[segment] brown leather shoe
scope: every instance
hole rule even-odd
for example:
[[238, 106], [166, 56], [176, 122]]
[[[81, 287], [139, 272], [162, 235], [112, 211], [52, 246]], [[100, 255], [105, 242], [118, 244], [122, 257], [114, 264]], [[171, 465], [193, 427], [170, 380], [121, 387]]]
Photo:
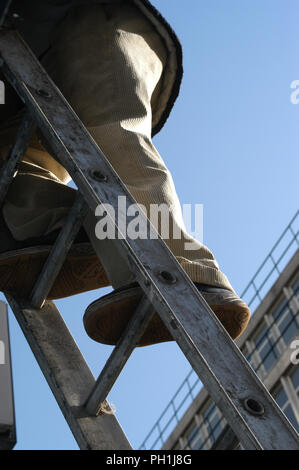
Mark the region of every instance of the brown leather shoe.
[[[0, 291], [13, 295], [19, 298], [27, 298], [30, 294], [53, 245], [58, 235], [58, 230], [44, 237], [31, 239], [21, 242], [14, 240], [4, 221], [0, 213]], [[57, 299], [70, 296], [102, 287], [108, 287], [110, 283], [102, 266], [86, 236], [85, 232], [81, 231], [69, 252], [62, 268], [58, 275], [48, 296], [49, 299]]]
[[[116, 344], [141, 299], [143, 292], [139, 285], [135, 283], [115, 290], [90, 304], [86, 310], [83, 320], [85, 329], [88, 335], [96, 341], [105, 344], [112, 345]], [[243, 333], [248, 325], [250, 317], [250, 310], [246, 304], [235, 294], [230, 290], [194, 283], [232, 338], [235, 339]], [[171, 335], [158, 315], [156, 314], [153, 318], [138, 345], [140, 347], [173, 340]]]

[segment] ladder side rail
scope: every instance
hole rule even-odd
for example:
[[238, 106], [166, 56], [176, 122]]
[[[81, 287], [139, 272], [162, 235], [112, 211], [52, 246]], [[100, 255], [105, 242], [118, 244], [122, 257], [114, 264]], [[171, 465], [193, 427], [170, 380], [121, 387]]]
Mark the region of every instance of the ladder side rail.
[[0, 207], [3, 203], [18, 166], [21, 161], [26, 150], [32, 137], [36, 127], [34, 120], [29, 111], [27, 111], [24, 116], [21, 124], [17, 132], [14, 143], [10, 152], [6, 160], [4, 161], [0, 171]]
[[[42, 309], [36, 310], [9, 295], [5, 295], [8, 301], [40, 367], [73, 434], [81, 450], [131, 450], [131, 447], [125, 435], [114, 414], [108, 412], [101, 414], [97, 417], [90, 417], [84, 407], [88, 392], [95, 384], [95, 380], [82, 355], [56, 307], [53, 302], [47, 301]], [[109, 404], [105, 403], [105, 407], [109, 410]]]

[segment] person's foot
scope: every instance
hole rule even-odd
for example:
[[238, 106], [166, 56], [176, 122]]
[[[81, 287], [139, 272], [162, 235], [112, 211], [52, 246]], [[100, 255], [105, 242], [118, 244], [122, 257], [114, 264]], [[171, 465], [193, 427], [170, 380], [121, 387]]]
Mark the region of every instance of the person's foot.
[[[19, 298], [27, 298], [30, 294], [54, 243], [60, 230], [56, 230], [45, 236], [41, 237], [28, 239], [21, 242], [14, 239], [8, 228], [0, 210], [0, 291], [10, 294]], [[73, 245], [68, 254], [64, 264], [56, 279], [52, 288], [48, 296], [49, 299], [56, 299], [71, 296], [83, 292], [103, 287], [109, 286], [110, 284], [101, 264], [94, 251], [83, 228], [79, 233]]]
[[[115, 345], [119, 339], [129, 320], [136, 308], [143, 295], [143, 290], [136, 283], [117, 289], [91, 303], [86, 309], [83, 320], [85, 329], [88, 335], [94, 340], [104, 344]], [[226, 289], [195, 283], [196, 286], [232, 338], [235, 339], [241, 335], [245, 330], [249, 322], [250, 314], [250, 310], [246, 304], [235, 294], [231, 291]], [[137, 346], [140, 347], [173, 340], [171, 335], [158, 315], [155, 314]]]
[[244, 332], [248, 325], [250, 318], [250, 310], [246, 303], [242, 299], [229, 289], [221, 288], [213, 286], [209, 286], [204, 284], [195, 283], [197, 288], [232, 338], [232, 339], [236, 339]]

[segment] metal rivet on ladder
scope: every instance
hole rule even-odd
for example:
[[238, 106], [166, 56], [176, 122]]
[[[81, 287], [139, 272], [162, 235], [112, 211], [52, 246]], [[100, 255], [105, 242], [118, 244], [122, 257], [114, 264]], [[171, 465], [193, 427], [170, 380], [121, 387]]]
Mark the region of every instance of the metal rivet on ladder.
[[107, 182], [108, 179], [106, 175], [104, 175], [98, 170], [92, 170], [90, 173], [91, 177], [95, 180], [99, 182]]
[[38, 95], [44, 98], [45, 98], [49, 99], [52, 98], [52, 95], [48, 92], [47, 91], [42, 89], [38, 89], [37, 92]]
[[264, 406], [258, 400], [249, 397], [244, 400], [244, 408], [251, 414], [257, 416], [262, 416], [265, 412]]
[[162, 270], [158, 272], [158, 277], [164, 282], [168, 284], [175, 284], [177, 280], [175, 276], [171, 273], [167, 271], [163, 270]]

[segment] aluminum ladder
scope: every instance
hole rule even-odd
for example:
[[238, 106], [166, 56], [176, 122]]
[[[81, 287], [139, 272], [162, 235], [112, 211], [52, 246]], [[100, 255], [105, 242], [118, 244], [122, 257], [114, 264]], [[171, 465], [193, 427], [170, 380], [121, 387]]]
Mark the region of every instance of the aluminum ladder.
[[[94, 212], [99, 204], [111, 204], [118, 215], [118, 196], [125, 196], [126, 208], [135, 202], [130, 194], [102, 152], [28, 47], [16, 31], [4, 25], [0, 32], [0, 59], [2, 72], [25, 104], [26, 112], [9, 156], [2, 168], [0, 178], [0, 199], [2, 203], [37, 125], [53, 150], [53, 156], [67, 169], [78, 189], [77, 198], [45, 264], [30, 299], [18, 299], [7, 293], [8, 301], [67, 421], [81, 449], [131, 449], [130, 445], [114, 415], [100, 412], [102, 404], [155, 312], [157, 312], [224, 416], [243, 447], [250, 450], [299, 449], [298, 435], [269, 393], [161, 238], [132, 240], [128, 238], [118, 239], [114, 243], [144, 292], [143, 297], [96, 382], [53, 302], [46, 300], [51, 287], [82, 224], [88, 207]], [[145, 217], [148, 230], [154, 230]]]

